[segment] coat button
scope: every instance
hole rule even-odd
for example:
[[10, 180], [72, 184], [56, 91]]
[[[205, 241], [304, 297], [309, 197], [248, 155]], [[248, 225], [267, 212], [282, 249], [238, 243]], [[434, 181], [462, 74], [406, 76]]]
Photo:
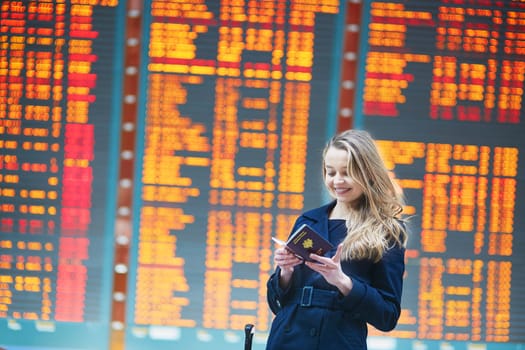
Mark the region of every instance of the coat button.
[[311, 328], [310, 330], [310, 334], [312, 337], [316, 336], [316, 328]]

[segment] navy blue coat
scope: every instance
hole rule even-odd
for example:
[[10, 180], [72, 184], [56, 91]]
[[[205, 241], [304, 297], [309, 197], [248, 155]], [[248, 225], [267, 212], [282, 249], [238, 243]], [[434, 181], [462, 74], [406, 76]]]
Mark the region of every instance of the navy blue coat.
[[[267, 299], [270, 307], [275, 315], [266, 346], [266, 350], [312, 350], [316, 349], [329, 350], [366, 350], [367, 323], [382, 331], [389, 331], [395, 327], [400, 316], [404, 268], [404, 248], [397, 245], [386, 252], [377, 264], [367, 260], [341, 262], [342, 269], [353, 280], [353, 288], [347, 296], [343, 296], [335, 287], [331, 285], [320, 275], [303, 264], [296, 266], [289, 286], [284, 290], [279, 287], [279, 268], [272, 274], [267, 283]], [[306, 212], [299, 216], [291, 232], [303, 223], [307, 223], [322, 234], [336, 246], [342, 241], [347, 230], [343, 220], [329, 220], [328, 215], [335, 202]], [[334, 256], [335, 249], [326, 256]], [[339, 221], [339, 228], [332, 227]]]

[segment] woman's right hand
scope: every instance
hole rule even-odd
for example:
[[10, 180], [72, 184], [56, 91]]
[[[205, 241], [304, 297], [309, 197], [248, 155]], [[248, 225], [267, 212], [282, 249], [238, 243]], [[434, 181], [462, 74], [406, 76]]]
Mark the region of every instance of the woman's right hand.
[[303, 261], [284, 247], [281, 247], [275, 250], [274, 259], [274, 263], [279, 266], [281, 270], [279, 283], [282, 288], [286, 288], [290, 282], [295, 266], [301, 264]]

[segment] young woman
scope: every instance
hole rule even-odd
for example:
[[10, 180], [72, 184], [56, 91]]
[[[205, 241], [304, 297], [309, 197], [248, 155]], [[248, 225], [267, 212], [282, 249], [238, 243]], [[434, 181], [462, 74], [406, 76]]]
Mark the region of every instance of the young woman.
[[275, 316], [266, 346], [267, 350], [311, 350], [315, 349], [330, 350], [366, 350], [367, 323], [382, 331], [390, 331], [395, 327], [399, 318], [403, 282], [405, 245], [407, 234], [404, 223], [400, 217], [403, 203], [400, 193], [384, 165], [374, 141], [365, 130], [348, 130], [333, 137], [326, 146], [323, 153], [323, 172], [325, 185], [334, 200], [329, 204], [305, 212], [296, 220], [292, 232], [302, 224], [307, 223], [331, 242], [336, 248], [325, 256], [311, 255], [315, 262], [302, 261], [283, 247], [276, 249], [274, 259], [277, 268], [267, 283], [267, 296], [269, 305]]

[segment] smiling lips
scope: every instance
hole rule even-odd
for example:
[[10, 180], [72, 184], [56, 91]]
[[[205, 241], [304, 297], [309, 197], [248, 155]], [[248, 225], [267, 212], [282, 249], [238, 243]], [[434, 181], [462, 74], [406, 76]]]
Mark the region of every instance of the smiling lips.
[[350, 189], [352, 188], [334, 188], [335, 193], [341, 195], [339, 194], [344, 194], [352, 190]]

